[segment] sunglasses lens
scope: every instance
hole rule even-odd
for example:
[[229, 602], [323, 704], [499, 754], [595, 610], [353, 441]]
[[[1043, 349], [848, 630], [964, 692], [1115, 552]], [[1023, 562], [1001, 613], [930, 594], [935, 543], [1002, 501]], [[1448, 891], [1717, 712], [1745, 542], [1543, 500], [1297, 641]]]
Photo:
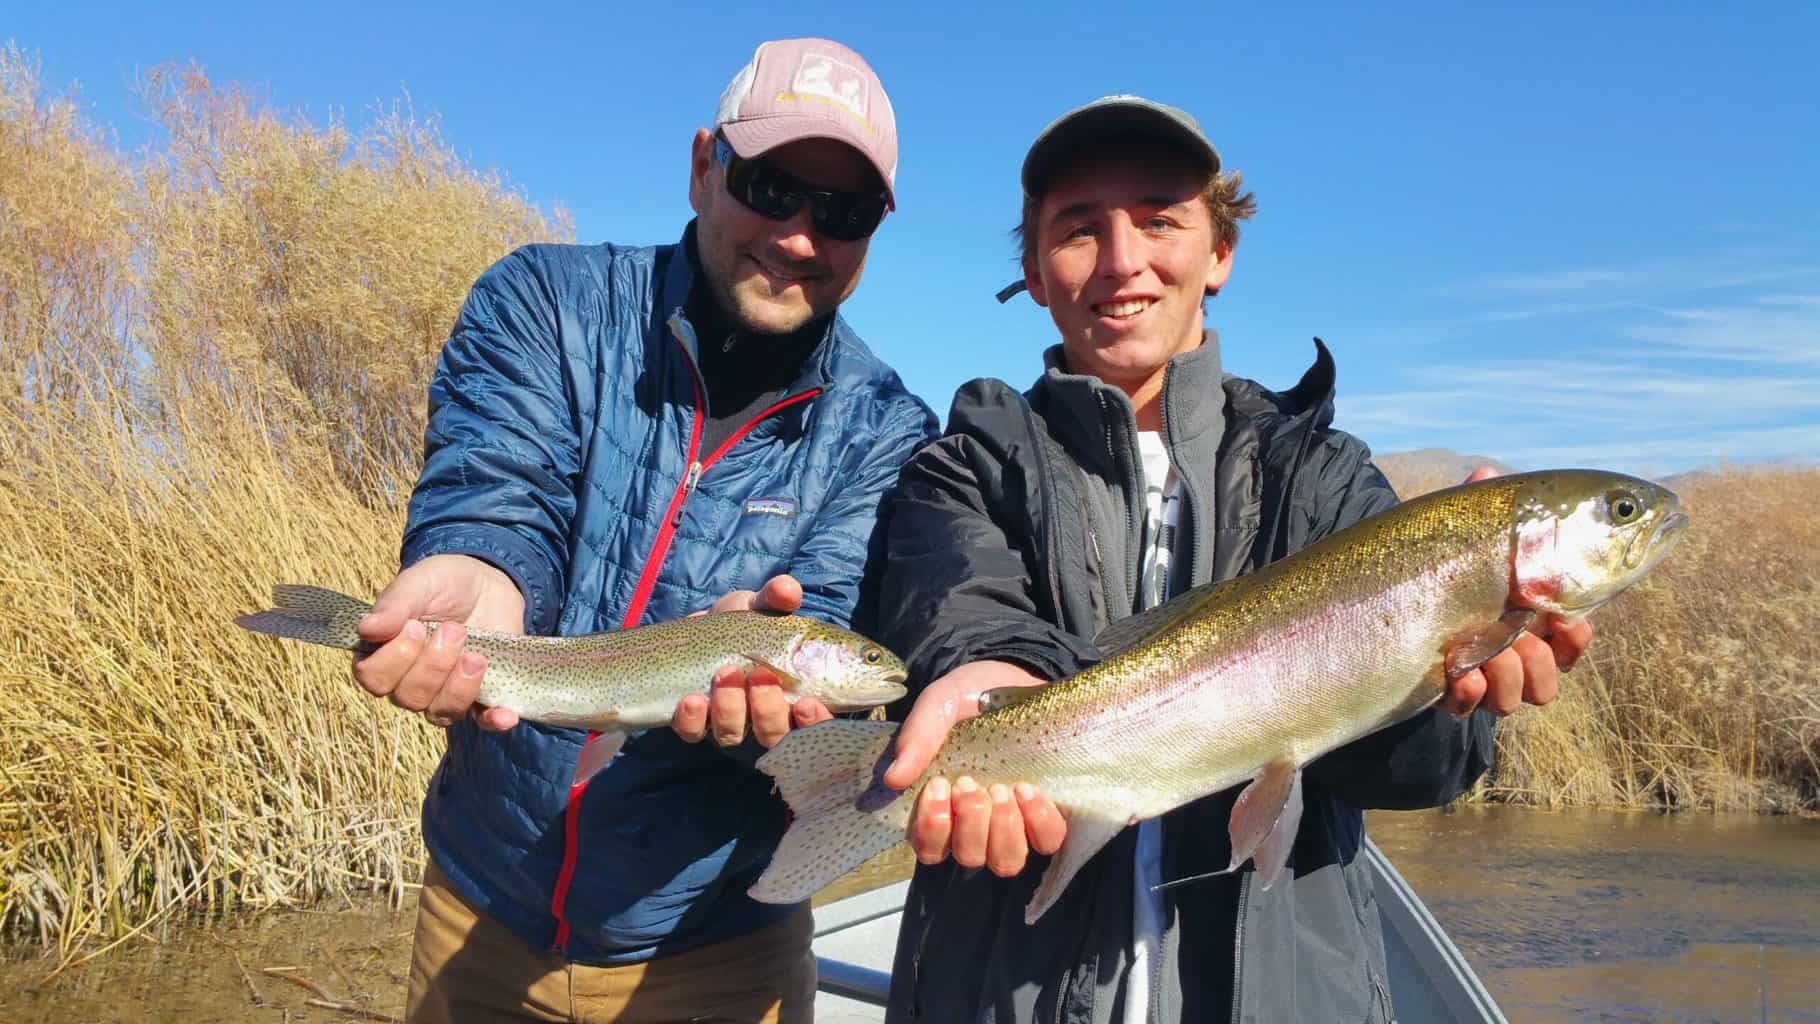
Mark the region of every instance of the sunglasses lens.
[[745, 205], [761, 215], [773, 220], [784, 220], [794, 215], [802, 203], [803, 195], [783, 181], [776, 172], [762, 164], [750, 161], [743, 161], [728, 173], [729, 190]]
[[751, 210], [769, 219], [781, 221], [793, 217], [807, 199], [811, 204], [811, 221], [818, 232], [835, 240], [856, 241], [870, 236], [876, 229], [887, 209], [883, 196], [858, 193], [810, 191], [788, 174], [758, 161], [734, 159], [727, 170], [727, 186], [732, 195]]
[[836, 194], [816, 197], [813, 210], [813, 223], [820, 233], [837, 240], [854, 241], [868, 237], [875, 231], [885, 213], [886, 205], [882, 197], [853, 194]]

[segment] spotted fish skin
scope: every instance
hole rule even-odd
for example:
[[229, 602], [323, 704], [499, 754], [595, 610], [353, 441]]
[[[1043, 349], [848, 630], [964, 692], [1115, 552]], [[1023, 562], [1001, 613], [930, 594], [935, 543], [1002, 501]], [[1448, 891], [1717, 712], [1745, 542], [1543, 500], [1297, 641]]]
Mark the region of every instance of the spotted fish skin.
[[1229, 823], [1235, 870], [1251, 859], [1265, 889], [1287, 865], [1301, 812], [1300, 768], [1321, 755], [1427, 709], [1443, 696], [1446, 683], [1499, 653], [1542, 614], [1584, 616], [1650, 572], [1680, 540], [1687, 523], [1672, 492], [1633, 477], [1582, 469], [1504, 476], [1425, 495], [1341, 531], [1249, 575], [1192, 590], [1095, 638], [1107, 660], [1048, 686], [990, 693], [982, 714], [956, 724], [922, 778], [900, 794], [880, 781], [895, 751], [890, 723], [836, 721], [793, 732], [758, 761], [795, 813], [777, 852], [748, 895], [765, 902], [796, 903], [903, 838], [918, 794], [932, 776], [970, 776], [982, 785], [1031, 782], [1052, 799], [1068, 821], [1065, 843], [1051, 860], [1024, 916], [1033, 924], [1086, 862], [1126, 826], [1246, 782]]
[[[892, 652], [850, 631], [803, 616], [740, 611], [715, 613], [604, 633], [558, 637], [525, 636], [470, 628], [463, 648], [484, 654], [488, 663], [477, 700], [484, 705], [512, 710], [522, 719], [555, 725], [621, 733], [666, 725], [684, 695], [709, 692], [713, 677], [721, 668], [767, 666], [777, 673], [789, 701], [812, 696], [836, 711], [860, 710], [903, 697], [906, 667]], [[273, 587], [273, 608], [233, 620], [247, 630], [340, 649], [369, 652], [376, 648], [359, 637], [355, 627], [372, 606], [329, 589], [289, 584]], [[432, 633], [439, 623], [426, 622]]]

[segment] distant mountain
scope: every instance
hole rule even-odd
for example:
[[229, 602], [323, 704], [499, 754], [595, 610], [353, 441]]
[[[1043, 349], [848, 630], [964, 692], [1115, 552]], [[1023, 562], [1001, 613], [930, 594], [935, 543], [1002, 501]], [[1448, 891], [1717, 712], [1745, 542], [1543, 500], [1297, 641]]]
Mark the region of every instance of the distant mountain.
[[1412, 451], [1374, 454], [1373, 461], [1386, 475], [1400, 496], [1405, 498], [1462, 482], [1474, 470], [1483, 465], [1490, 465], [1502, 474], [1518, 472], [1515, 468], [1496, 459], [1484, 456], [1463, 454], [1444, 448], [1426, 448]]

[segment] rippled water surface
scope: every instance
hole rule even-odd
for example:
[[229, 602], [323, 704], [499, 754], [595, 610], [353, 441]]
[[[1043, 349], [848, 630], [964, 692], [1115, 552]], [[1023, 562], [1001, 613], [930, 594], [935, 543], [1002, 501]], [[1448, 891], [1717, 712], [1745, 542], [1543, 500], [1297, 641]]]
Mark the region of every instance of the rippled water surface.
[[1509, 808], [1472, 808], [1450, 813], [1373, 814], [1368, 829], [1446, 928], [1513, 1021], [1631, 1021], [1820, 1022], [1820, 821], [1779, 818], [1529, 811]]

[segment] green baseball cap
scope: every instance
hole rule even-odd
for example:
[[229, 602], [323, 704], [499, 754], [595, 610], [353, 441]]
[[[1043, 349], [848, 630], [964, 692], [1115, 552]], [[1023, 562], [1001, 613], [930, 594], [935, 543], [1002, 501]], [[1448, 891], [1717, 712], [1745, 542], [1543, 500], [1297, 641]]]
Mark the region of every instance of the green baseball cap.
[[1046, 126], [1029, 148], [1022, 169], [1022, 185], [1026, 195], [1037, 196], [1067, 157], [1095, 141], [1150, 137], [1177, 144], [1206, 163], [1211, 174], [1221, 169], [1221, 157], [1194, 117], [1181, 109], [1129, 94], [1108, 95], [1068, 111]]

